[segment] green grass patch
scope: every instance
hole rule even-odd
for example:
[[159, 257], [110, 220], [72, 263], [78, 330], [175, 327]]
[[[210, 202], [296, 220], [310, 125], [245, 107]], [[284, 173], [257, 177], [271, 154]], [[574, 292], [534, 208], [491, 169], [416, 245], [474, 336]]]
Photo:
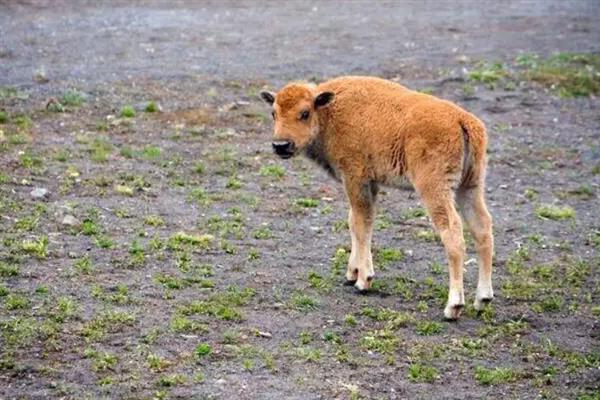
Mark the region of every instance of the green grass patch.
[[378, 330], [369, 332], [364, 336], [360, 340], [360, 345], [365, 349], [383, 354], [392, 355], [397, 349], [399, 344], [399, 340], [394, 334], [391, 330], [383, 329], [385, 330]]
[[176, 316], [186, 317], [198, 314], [212, 316], [222, 320], [241, 321], [243, 316], [239, 308], [248, 304], [248, 303], [255, 294], [255, 291], [251, 288], [240, 289], [236, 286], [230, 286], [224, 291], [214, 294], [206, 300], [195, 301], [177, 308], [176, 312]]
[[150, 113], [154, 113], [159, 111], [159, 107], [157, 103], [155, 101], [151, 101], [147, 103], [144, 109], [145, 112]]
[[308, 276], [309, 285], [313, 288], [323, 292], [327, 292], [331, 289], [332, 285], [331, 281], [323, 277], [315, 271], [309, 271]]
[[60, 103], [63, 105], [76, 107], [81, 106], [86, 99], [86, 96], [82, 93], [75, 89], [68, 89], [60, 98]]
[[303, 208], [315, 208], [319, 206], [319, 200], [316, 199], [306, 198], [295, 199], [294, 204], [296, 205]]
[[408, 375], [409, 379], [413, 382], [422, 383], [433, 383], [439, 376], [439, 372], [435, 367], [424, 365], [420, 363], [414, 363], [409, 366]]
[[210, 345], [206, 343], [201, 343], [196, 347], [195, 352], [196, 356], [199, 358], [203, 358], [209, 355], [211, 355], [210, 354], [212, 350]]
[[381, 267], [379, 268], [384, 268], [390, 264], [394, 262], [402, 261], [404, 258], [404, 253], [401, 249], [387, 248], [378, 248], [376, 252], [376, 263]]
[[202, 323], [193, 320], [185, 316], [176, 314], [172, 318], [170, 324], [170, 328], [173, 332], [180, 333], [203, 333], [209, 331], [206, 325]]
[[167, 243], [167, 247], [173, 250], [177, 250], [181, 249], [186, 246], [189, 246], [201, 249], [209, 249], [214, 241], [214, 236], [209, 234], [197, 235], [189, 234], [180, 231], [174, 234], [168, 239]]
[[81, 274], [88, 275], [92, 274], [94, 271], [94, 266], [93, 266], [90, 258], [89, 255], [87, 255], [75, 261], [73, 265], [73, 267], [77, 272]]
[[29, 302], [28, 298], [23, 295], [17, 294], [8, 294], [4, 300], [5, 305], [8, 310], [25, 309], [29, 308]]
[[312, 311], [316, 309], [320, 306], [320, 302], [315, 298], [307, 294], [297, 292], [293, 294], [290, 300], [290, 307], [294, 309], [299, 311], [306, 312]]
[[85, 323], [82, 328], [81, 334], [89, 340], [94, 341], [100, 340], [108, 333], [118, 332], [127, 326], [132, 326], [136, 320], [135, 316], [129, 313], [122, 311], [104, 311], [94, 318]]
[[253, 238], [261, 240], [268, 239], [273, 237], [273, 233], [272, 232], [269, 228], [268, 226], [263, 226], [253, 232]]
[[161, 148], [156, 146], [154, 146], [148, 145], [150, 146], [146, 146], [142, 149], [140, 154], [141, 158], [148, 160], [153, 160], [159, 158], [161, 154]]
[[203, 188], [192, 188], [189, 194], [189, 199], [196, 202], [200, 205], [204, 207], [208, 206], [211, 202], [211, 198], [210, 197]]
[[134, 188], [133, 188], [129, 186], [120, 184], [115, 186], [115, 192], [120, 195], [127, 196], [133, 196], [134, 192]]
[[508, 74], [503, 64], [499, 62], [491, 63], [485, 62], [481, 62], [476, 65], [473, 70], [468, 73], [468, 79], [472, 81], [487, 84], [492, 90], [499, 81], [508, 75]]
[[396, 311], [388, 308], [380, 308], [376, 309], [371, 307], [365, 306], [360, 310], [360, 314], [368, 317], [373, 319], [373, 320], [385, 322], [386, 329], [395, 330], [401, 327], [404, 327], [414, 322], [414, 318], [410, 313]]
[[186, 383], [186, 379], [185, 376], [178, 374], [172, 374], [170, 375], [166, 375], [159, 378], [157, 382], [157, 386], [162, 387], [172, 387]]
[[600, 93], [600, 54], [573, 53], [559, 53], [547, 58], [541, 58], [536, 55], [522, 55], [517, 58], [516, 63], [526, 68], [521, 77], [527, 80], [536, 82], [552, 90], [562, 97], [571, 97], [595, 95]]
[[0, 277], [15, 277], [19, 275], [19, 266], [17, 265], [11, 264], [1, 261], [0, 262]]
[[424, 336], [435, 335], [442, 332], [444, 329], [444, 325], [438, 322], [434, 321], [429, 321], [423, 320], [416, 323], [415, 329], [418, 334]]
[[547, 204], [543, 204], [536, 208], [535, 212], [538, 217], [542, 219], [560, 220], [571, 219], [575, 219], [575, 210], [568, 206], [559, 206]]
[[122, 107], [119, 114], [121, 118], [131, 118], [135, 117], [135, 109], [130, 105], [126, 105]]
[[39, 335], [40, 331], [37, 321], [33, 318], [17, 317], [0, 321], [0, 334], [4, 339], [5, 345], [21, 347], [29, 345]]
[[144, 218], [144, 223], [149, 226], [158, 227], [166, 225], [164, 219], [159, 216], [153, 215], [149, 215]]
[[520, 379], [520, 374], [516, 371], [512, 369], [508, 368], [497, 368], [489, 369], [481, 366], [477, 366], [474, 373], [475, 378], [480, 384], [487, 385], [496, 385], [506, 383], [514, 382]]
[[264, 166], [260, 168], [259, 174], [262, 176], [271, 177], [277, 179], [282, 179], [285, 175], [286, 169], [278, 165], [267, 165], [269, 166]]
[[412, 208], [403, 212], [402, 214], [402, 218], [406, 220], [414, 219], [423, 217], [427, 215], [425, 209], [420, 207], [415, 207], [417, 208]]
[[564, 302], [563, 298], [557, 295], [551, 295], [543, 298], [538, 302], [532, 305], [532, 310], [538, 313], [553, 312], [557, 312], [561, 310], [563, 306]]
[[45, 236], [35, 240], [24, 240], [21, 245], [23, 251], [28, 254], [35, 256], [37, 258], [42, 259], [46, 258], [47, 254], [47, 246], [49, 242], [47, 237]]

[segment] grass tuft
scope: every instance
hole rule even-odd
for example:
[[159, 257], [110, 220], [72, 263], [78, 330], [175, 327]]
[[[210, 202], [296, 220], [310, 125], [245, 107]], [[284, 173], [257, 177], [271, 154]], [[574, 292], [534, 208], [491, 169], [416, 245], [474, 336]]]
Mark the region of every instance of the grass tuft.
[[509, 368], [498, 368], [488, 369], [481, 366], [477, 366], [475, 372], [475, 378], [480, 384], [487, 385], [496, 385], [504, 383], [513, 382], [519, 379], [519, 374], [515, 371]]
[[126, 105], [122, 107], [120, 111], [120, 117], [125, 118], [131, 118], [135, 117], [135, 109], [130, 105]]
[[560, 220], [571, 219], [575, 218], [575, 213], [574, 209], [568, 206], [559, 206], [546, 204], [538, 207], [535, 212], [538, 217], [542, 219]]
[[556, 92], [559, 96], [569, 98], [569, 97], [586, 96], [594, 95], [600, 93], [600, 54], [569, 53], [559, 53], [543, 60], [535, 55], [523, 55], [517, 58], [517, 63], [527, 68], [522, 76], [528, 80], [536, 82]]
[[157, 103], [155, 101], [152, 101], [148, 102], [144, 110], [146, 112], [150, 113], [154, 113], [159, 111], [159, 107]]
[[409, 379], [414, 382], [427, 383], [433, 383], [439, 376], [438, 370], [432, 366], [428, 366], [418, 363], [414, 363], [409, 366]]

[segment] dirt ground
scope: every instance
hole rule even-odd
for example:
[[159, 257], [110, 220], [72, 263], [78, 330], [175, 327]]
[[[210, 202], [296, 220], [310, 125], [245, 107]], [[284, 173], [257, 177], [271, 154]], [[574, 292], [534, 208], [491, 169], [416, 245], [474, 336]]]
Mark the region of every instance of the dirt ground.
[[[600, 12], [597, 1], [460, 2], [334, 2], [108, 2], [0, 1], [0, 399], [464, 399], [495, 398], [600, 399], [600, 378], [600, 146], [599, 90]], [[349, 249], [346, 202], [341, 187], [306, 159], [279, 160], [270, 150], [271, 116], [256, 94], [264, 88], [275, 90], [291, 78], [319, 81], [341, 74], [374, 74], [456, 102], [480, 117], [487, 124], [490, 141], [487, 198], [495, 222], [494, 303], [479, 316], [471, 307], [477, 280], [472, 241], [469, 237], [465, 281], [469, 305], [459, 322], [442, 321], [447, 279], [443, 248], [413, 192], [385, 188], [380, 198], [374, 238], [376, 285], [366, 296], [342, 285]], [[566, 87], [571, 69], [548, 67], [554, 61], [577, 65], [577, 87]]]

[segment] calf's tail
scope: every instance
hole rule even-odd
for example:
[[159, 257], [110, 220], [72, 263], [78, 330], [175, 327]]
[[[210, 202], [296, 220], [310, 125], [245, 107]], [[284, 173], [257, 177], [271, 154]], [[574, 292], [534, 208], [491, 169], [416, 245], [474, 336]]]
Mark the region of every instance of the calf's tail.
[[466, 113], [459, 120], [462, 135], [463, 149], [463, 153], [462, 174], [460, 187], [465, 188], [471, 188], [482, 184], [485, 178], [486, 158], [487, 136], [484, 123], [470, 113]]

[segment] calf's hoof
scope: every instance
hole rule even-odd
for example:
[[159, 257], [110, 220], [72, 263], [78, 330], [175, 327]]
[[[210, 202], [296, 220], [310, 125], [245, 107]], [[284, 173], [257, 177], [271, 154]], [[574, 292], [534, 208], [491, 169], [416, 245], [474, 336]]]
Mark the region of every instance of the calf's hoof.
[[475, 310], [480, 311], [482, 311], [486, 306], [492, 302], [493, 298], [493, 295], [492, 297], [476, 298], [474, 302], [474, 306]]
[[363, 293], [367, 292], [370, 288], [373, 281], [374, 276], [369, 276], [365, 279], [361, 279], [360, 276], [355, 283], [355, 285], [354, 285], [359, 292], [359, 293]]
[[445, 319], [449, 321], [453, 321], [457, 320], [460, 316], [464, 307], [464, 304], [454, 304], [452, 305], [448, 304], [444, 310], [444, 315]]
[[357, 268], [353, 269], [348, 268], [346, 274], [346, 280], [344, 284], [344, 285], [351, 286], [355, 284], [358, 279], [359, 272]]

